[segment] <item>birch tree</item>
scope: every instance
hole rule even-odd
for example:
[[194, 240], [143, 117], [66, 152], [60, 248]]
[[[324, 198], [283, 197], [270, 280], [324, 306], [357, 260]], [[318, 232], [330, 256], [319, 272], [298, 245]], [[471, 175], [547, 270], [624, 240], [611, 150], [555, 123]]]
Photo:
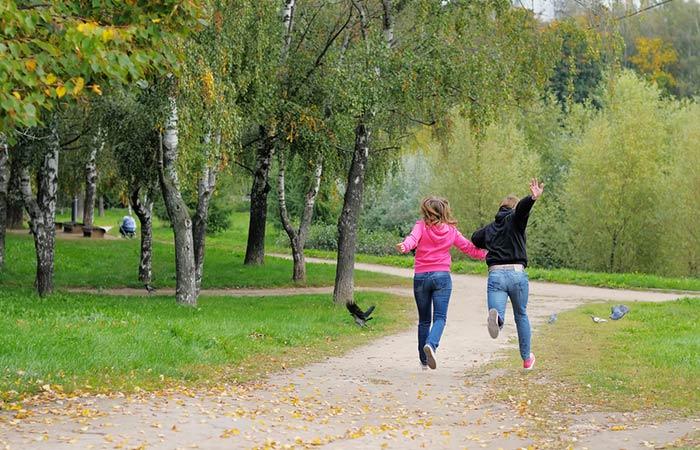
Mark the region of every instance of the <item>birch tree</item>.
[[10, 167], [9, 154], [7, 140], [4, 134], [0, 133], [0, 270], [3, 269], [5, 261], [5, 239], [7, 218], [8, 198], [10, 175]]
[[416, 125], [425, 124], [444, 130], [450, 125], [439, 120], [456, 106], [479, 129], [492, 120], [504, 99], [516, 104], [536, 96], [546, 81], [549, 71], [547, 57], [549, 44], [537, 29], [535, 19], [527, 12], [513, 9], [508, 1], [444, 2], [417, 1], [400, 3], [352, 0], [351, 4], [360, 22], [352, 31], [344, 60], [337, 66], [335, 76], [340, 87], [338, 103], [343, 106], [343, 113], [353, 121], [354, 138], [349, 165], [343, 207], [338, 223], [339, 238], [334, 300], [340, 303], [353, 303], [353, 271], [358, 219], [366, 175], [369, 169], [395, 158], [404, 139]]

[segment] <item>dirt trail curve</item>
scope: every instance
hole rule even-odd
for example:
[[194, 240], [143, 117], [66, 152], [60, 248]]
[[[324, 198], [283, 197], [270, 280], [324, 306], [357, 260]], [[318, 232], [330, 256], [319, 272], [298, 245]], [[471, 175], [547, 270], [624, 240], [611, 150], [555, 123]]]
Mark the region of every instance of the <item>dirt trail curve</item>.
[[[202, 449], [258, 448], [397, 449], [442, 448], [521, 448], [532, 444], [522, 417], [502, 404], [484, 396], [485, 381], [471, 381], [464, 373], [489, 361], [515, 334], [512, 316], [508, 317], [503, 339], [491, 340], [486, 330], [484, 298], [486, 279], [478, 276], [453, 275], [453, 292], [445, 334], [438, 353], [438, 370], [424, 372], [418, 367], [415, 329], [390, 336], [346, 354], [304, 367], [275, 374], [255, 386], [233, 387], [217, 394], [201, 392], [139, 398], [89, 398], [73, 400], [71, 406], [55, 404], [34, 408], [29, 419], [15, 420], [9, 412], [0, 414], [0, 443], [11, 449], [113, 448]], [[651, 426], [631, 426], [625, 431], [605, 431], [588, 421], [576, 430], [553, 430], [554, 448], [566, 448], [564, 435], [577, 437], [569, 443], [575, 448], [647, 448], [652, 443], [665, 443], [700, 428], [700, 418]], [[529, 309], [534, 327], [533, 342], [536, 351], [537, 328], [549, 314], [572, 308], [586, 301], [604, 300], [625, 301], [665, 301], [677, 298], [675, 294], [594, 288], [533, 282]], [[358, 263], [356, 268], [409, 277], [411, 270]], [[407, 289], [391, 289], [398, 293], [411, 294]], [[301, 292], [329, 292], [321, 288]], [[246, 292], [250, 296], [267, 291]], [[538, 361], [538, 366], [544, 367], [547, 361]]]

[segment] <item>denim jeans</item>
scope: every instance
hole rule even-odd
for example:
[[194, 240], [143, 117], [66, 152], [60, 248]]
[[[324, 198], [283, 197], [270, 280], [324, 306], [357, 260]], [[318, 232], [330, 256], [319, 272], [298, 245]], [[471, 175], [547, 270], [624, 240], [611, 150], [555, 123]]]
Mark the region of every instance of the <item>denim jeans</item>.
[[487, 295], [488, 309], [497, 309], [499, 320], [499, 325], [504, 324], [506, 304], [509, 296], [512, 303], [515, 321], [518, 334], [519, 350], [523, 360], [529, 358], [530, 352], [531, 331], [526, 309], [528, 300], [529, 289], [529, 285], [527, 273], [523, 271], [509, 270], [494, 270], [489, 272], [488, 280]]
[[452, 288], [452, 280], [449, 272], [439, 271], [441, 272], [432, 272], [418, 273], [414, 275], [414, 294], [419, 316], [418, 331], [418, 350], [421, 363], [428, 364], [423, 348], [427, 343], [437, 350], [445, 325], [448, 306]]

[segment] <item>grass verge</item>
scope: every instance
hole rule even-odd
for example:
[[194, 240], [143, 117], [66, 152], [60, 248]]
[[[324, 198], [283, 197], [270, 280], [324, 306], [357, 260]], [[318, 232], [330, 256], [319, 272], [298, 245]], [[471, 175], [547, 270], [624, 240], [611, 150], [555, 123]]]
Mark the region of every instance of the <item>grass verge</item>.
[[682, 415], [697, 415], [700, 411], [700, 390], [697, 383], [700, 378], [700, 299], [685, 298], [674, 302], [654, 303], [629, 303], [630, 313], [619, 321], [596, 324], [590, 319], [591, 315], [607, 318], [612, 304], [589, 304], [561, 314], [554, 325], [544, 324], [534, 344], [538, 360], [536, 371], [526, 373], [517, 368], [522, 364], [518, 357], [496, 364], [508, 368], [495, 382], [504, 398], [521, 405], [531, 405], [531, 410], [548, 411], [550, 415], [578, 413], [584, 411], [646, 411], [650, 413], [670, 412]]
[[[654, 289], [678, 291], [700, 291], [700, 278], [686, 277], [665, 277], [656, 275], [635, 273], [613, 273], [591, 272], [569, 269], [548, 269], [533, 267], [528, 267], [528, 275], [531, 280], [536, 280], [568, 284], [613, 288], [640, 289]], [[357, 262], [387, 265], [398, 267], [413, 268], [413, 257], [409, 255], [381, 256], [369, 255], [357, 255]], [[455, 259], [452, 266], [452, 273], [464, 274], [485, 275], [487, 271], [484, 263], [478, 261]], [[331, 259], [336, 257], [336, 252], [310, 249], [305, 251], [306, 256]], [[277, 252], [289, 252], [289, 249], [277, 248]]]
[[171, 298], [161, 297], [136, 298], [97, 295], [55, 294], [43, 300], [28, 290], [2, 290], [0, 294], [0, 390], [3, 401], [10, 401], [48, 389], [59, 392], [87, 392], [150, 390], [177, 384], [192, 386], [257, 379], [266, 372], [302, 365], [329, 355], [336, 355], [370, 340], [405, 328], [413, 319], [411, 302], [395, 296], [367, 292], [355, 294], [362, 304], [378, 304], [378, 312], [370, 327], [360, 329], [354, 324], [344, 308], [336, 307], [327, 295], [245, 298], [201, 297], [197, 309], [176, 306]]

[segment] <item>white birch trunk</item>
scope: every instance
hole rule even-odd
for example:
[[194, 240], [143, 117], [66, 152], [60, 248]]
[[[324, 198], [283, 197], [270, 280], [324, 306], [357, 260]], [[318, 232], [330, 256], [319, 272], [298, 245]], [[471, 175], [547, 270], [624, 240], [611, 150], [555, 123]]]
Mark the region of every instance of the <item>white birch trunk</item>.
[[197, 306], [197, 292], [195, 280], [195, 264], [192, 225], [192, 221], [187, 206], [182, 198], [177, 171], [178, 145], [178, 113], [175, 99], [171, 97], [171, 114], [161, 135], [159, 166], [159, 179], [164, 200], [174, 232], [176, 267], [176, 299], [179, 304], [190, 306]]

